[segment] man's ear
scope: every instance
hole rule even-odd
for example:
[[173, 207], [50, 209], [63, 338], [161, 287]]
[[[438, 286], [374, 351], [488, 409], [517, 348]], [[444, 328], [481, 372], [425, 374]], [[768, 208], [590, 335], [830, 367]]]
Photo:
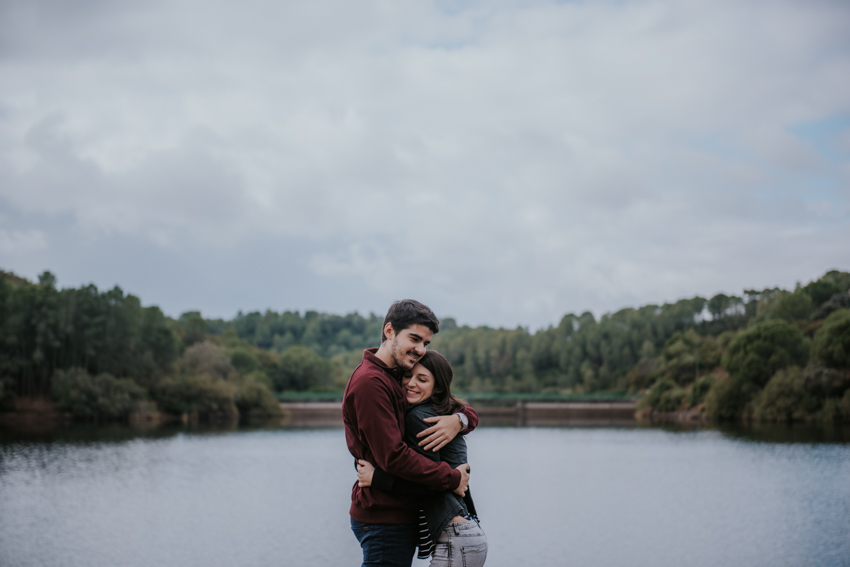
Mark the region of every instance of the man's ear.
[[387, 340], [391, 340], [393, 339], [395, 335], [395, 331], [392, 325], [393, 324], [389, 322], [385, 324], [383, 329], [383, 333]]

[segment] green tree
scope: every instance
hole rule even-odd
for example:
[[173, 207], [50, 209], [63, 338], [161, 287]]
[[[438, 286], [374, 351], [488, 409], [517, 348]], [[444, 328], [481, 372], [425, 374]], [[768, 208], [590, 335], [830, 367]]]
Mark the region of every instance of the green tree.
[[235, 349], [230, 352], [230, 362], [239, 374], [248, 374], [258, 369], [259, 367], [259, 362], [257, 358], [249, 348], [240, 347]]
[[806, 391], [817, 398], [823, 400], [833, 397], [841, 397], [846, 390], [850, 389], [850, 372], [833, 368], [824, 367], [814, 363], [810, 363], [804, 370], [805, 383]]
[[827, 301], [834, 295], [842, 292], [847, 288], [842, 288], [839, 284], [827, 275], [822, 278], [812, 282], [805, 286], [803, 290], [811, 299], [815, 307], [819, 306]]
[[808, 294], [802, 290], [798, 290], [793, 293], [784, 295], [777, 302], [773, 309], [772, 316], [776, 318], [791, 322], [808, 319], [814, 310], [814, 305], [812, 300]]
[[819, 415], [822, 422], [850, 422], [850, 390], [847, 390], [842, 398], [830, 398], [826, 400]]
[[652, 409], [663, 412], [670, 412], [675, 411], [681, 407], [686, 395], [686, 391], [677, 385], [676, 382], [669, 378], [661, 378], [651, 386], [646, 395], [639, 401], [639, 409]]
[[689, 405], [693, 407], [702, 403], [705, 399], [708, 392], [716, 381], [716, 377], [712, 374], [708, 374], [701, 377], [694, 382], [689, 389], [688, 396]]
[[827, 367], [843, 369], [850, 369], [850, 309], [842, 309], [834, 312], [827, 318], [815, 337], [813, 348], [813, 357]]
[[724, 366], [728, 372], [736, 378], [759, 388], [763, 387], [778, 370], [794, 365], [805, 366], [808, 356], [808, 344], [802, 332], [796, 327], [787, 322], [779, 320], [770, 320], [758, 324], [740, 333], [730, 344], [724, 359]]
[[175, 414], [186, 414], [208, 419], [213, 418], [236, 418], [239, 414], [235, 401], [236, 397], [236, 388], [226, 381], [205, 373], [196, 375], [173, 376], [165, 379], [156, 386], [153, 391], [154, 398], [164, 411]]
[[187, 349], [177, 362], [177, 366], [181, 373], [197, 375], [206, 374], [217, 379], [227, 379], [234, 369], [224, 348], [209, 341], [202, 341], [194, 344]]
[[113, 419], [126, 418], [136, 402], [146, 399], [145, 390], [130, 379], [117, 379], [108, 374], [92, 376], [79, 367], [65, 371], [61, 370], [54, 375], [52, 396], [60, 410], [66, 411], [79, 418], [98, 418]]
[[807, 390], [805, 377], [802, 369], [796, 365], [780, 370], [772, 377], [763, 390], [756, 395], [753, 401], [753, 414], [756, 420], [776, 422], [804, 421], [815, 411], [819, 408], [820, 404]]
[[180, 320], [181, 338], [184, 346], [188, 347], [196, 343], [204, 341], [207, 333], [207, 322], [201, 316], [199, 312], [188, 312], [181, 315]]
[[730, 376], [724, 379], [716, 380], [711, 386], [705, 397], [705, 408], [708, 416], [721, 421], [738, 420], [745, 411], [756, 390], [754, 385], [734, 376]]
[[248, 417], [263, 417], [281, 415], [281, 410], [280, 404], [270, 389], [264, 384], [256, 380], [253, 375], [247, 375], [236, 380], [235, 403], [241, 416]]
[[675, 381], [679, 384], [687, 384], [697, 379], [700, 370], [707, 371], [717, 366], [721, 361], [722, 350], [717, 340], [713, 337], [703, 337], [691, 328], [683, 332], [676, 332], [666, 341], [661, 353], [658, 373]]
[[312, 389], [319, 389], [329, 386], [333, 381], [333, 363], [322, 358], [309, 348], [302, 346], [288, 347], [279, 357], [279, 370], [272, 377], [275, 387], [279, 391], [287, 390], [304, 391]]

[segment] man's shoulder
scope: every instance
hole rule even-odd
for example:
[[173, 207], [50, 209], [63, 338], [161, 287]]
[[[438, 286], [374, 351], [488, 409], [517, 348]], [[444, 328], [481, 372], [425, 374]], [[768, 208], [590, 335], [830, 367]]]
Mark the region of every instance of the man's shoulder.
[[344, 398], [344, 400], [360, 392], [366, 391], [371, 393], [377, 390], [386, 391], [391, 391], [393, 387], [393, 378], [384, 370], [376, 365], [369, 365], [364, 362], [356, 369], [349, 380]]
[[382, 381], [391, 379], [391, 378], [387, 371], [376, 365], [372, 364], [365, 360], [353, 371], [350, 381], [353, 383], [376, 380]]

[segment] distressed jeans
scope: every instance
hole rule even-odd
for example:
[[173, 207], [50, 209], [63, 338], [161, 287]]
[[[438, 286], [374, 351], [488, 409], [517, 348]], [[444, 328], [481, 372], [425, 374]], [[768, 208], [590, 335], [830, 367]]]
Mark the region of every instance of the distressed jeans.
[[448, 524], [436, 542], [431, 562], [429, 567], [479, 567], [483, 566], [487, 556], [488, 547], [486, 535], [475, 520]]
[[417, 543], [418, 531], [418, 524], [367, 524], [351, 518], [352, 531], [359, 542], [363, 552], [363, 567], [411, 567]]

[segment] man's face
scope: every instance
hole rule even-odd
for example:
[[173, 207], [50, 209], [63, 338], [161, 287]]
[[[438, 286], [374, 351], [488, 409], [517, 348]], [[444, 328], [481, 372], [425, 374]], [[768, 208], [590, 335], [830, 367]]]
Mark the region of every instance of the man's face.
[[400, 331], [399, 333], [395, 333], [391, 340], [391, 355], [395, 365], [405, 370], [412, 370], [416, 364], [425, 354], [427, 345], [430, 344], [433, 333], [428, 327], [417, 324]]

